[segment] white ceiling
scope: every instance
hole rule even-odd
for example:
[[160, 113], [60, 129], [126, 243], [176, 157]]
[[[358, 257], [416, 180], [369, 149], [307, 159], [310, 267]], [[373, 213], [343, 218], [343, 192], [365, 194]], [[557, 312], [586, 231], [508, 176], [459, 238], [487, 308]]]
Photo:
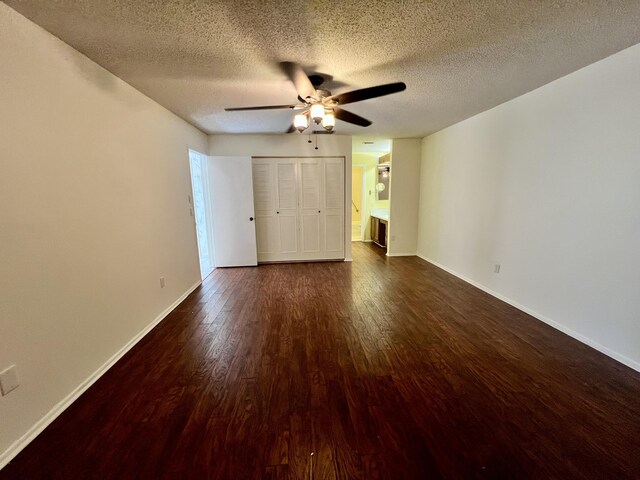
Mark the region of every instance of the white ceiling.
[[437, 0], [428, 2], [413, 0], [340, 1], [320, 0], [137, 1], [133, 0], [5, 0], [6, 3], [189, 122], [208, 132], [282, 132], [288, 128], [293, 112], [286, 110], [255, 112], [224, 112], [223, 107], [290, 103], [296, 101], [296, 92], [277, 67], [278, 61], [297, 61], [309, 71], [333, 74], [332, 93], [389, 82], [404, 81], [408, 87], [405, 92], [344, 107], [374, 122], [367, 129], [338, 122], [338, 133], [382, 137], [422, 137], [531, 90], [640, 41], [640, 0], [557, 0]]

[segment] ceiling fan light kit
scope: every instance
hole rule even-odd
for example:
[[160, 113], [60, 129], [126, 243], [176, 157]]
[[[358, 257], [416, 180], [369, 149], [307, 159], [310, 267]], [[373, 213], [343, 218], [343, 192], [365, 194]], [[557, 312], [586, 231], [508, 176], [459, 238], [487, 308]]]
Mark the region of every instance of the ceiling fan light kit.
[[334, 113], [330, 112], [324, 115], [322, 119], [322, 127], [326, 129], [328, 131], [332, 131], [332, 130], [335, 126], [335, 118]]
[[294, 116], [294, 126], [301, 134], [309, 125], [309, 118], [307, 115], [303, 114], [298, 114]]
[[310, 113], [311, 117], [315, 122], [316, 124], [320, 124], [325, 114], [325, 109], [323, 104], [321, 103], [315, 103], [311, 105]]
[[279, 66], [293, 84], [298, 94], [299, 104], [268, 106], [225, 108], [226, 111], [238, 111], [276, 109], [284, 109], [303, 110], [303, 112], [295, 115], [292, 126], [286, 133], [297, 131], [301, 133], [309, 127], [312, 119], [318, 125], [322, 125], [326, 132], [321, 133], [332, 133], [338, 119], [345, 122], [364, 127], [368, 127], [373, 122], [343, 109], [338, 106], [400, 92], [406, 90], [406, 84], [399, 82], [369, 87], [340, 94], [332, 95], [330, 91], [318, 88], [324, 80], [322, 76], [316, 75], [308, 76], [299, 64], [291, 62], [282, 62]]

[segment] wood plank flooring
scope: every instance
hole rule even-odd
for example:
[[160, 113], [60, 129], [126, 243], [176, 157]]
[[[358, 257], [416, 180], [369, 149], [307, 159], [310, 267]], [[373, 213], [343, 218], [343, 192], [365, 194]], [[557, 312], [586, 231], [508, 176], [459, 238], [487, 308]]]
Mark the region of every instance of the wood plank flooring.
[[216, 270], [200, 287], [20, 454], [0, 474], [0, 479], [378, 479], [522, 479], [605, 479], [640, 478], [640, 375], [523, 313], [415, 257], [387, 258], [375, 246], [355, 243], [353, 263], [311, 263]]

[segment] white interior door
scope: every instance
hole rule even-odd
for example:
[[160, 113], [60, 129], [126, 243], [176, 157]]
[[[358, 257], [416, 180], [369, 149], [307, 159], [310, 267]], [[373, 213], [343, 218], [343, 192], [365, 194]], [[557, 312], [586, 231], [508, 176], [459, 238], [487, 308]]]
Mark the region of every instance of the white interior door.
[[254, 199], [256, 218], [256, 229], [258, 261], [282, 261], [296, 259], [299, 251], [298, 204], [297, 171], [298, 167], [295, 159], [253, 159], [253, 170]]
[[344, 187], [344, 160], [341, 158], [325, 158], [323, 164], [324, 169], [323, 176], [323, 181], [324, 207], [322, 214], [324, 227], [323, 250], [326, 258], [344, 258], [344, 249], [345, 245], [344, 236], [344, 212], [345, 208]]
[[323, 159], [315, 158], [299, 159], [300, 220], [301, 240], [301, 251], [304, 259], [319, 259], [324, 257], [322, 250], [322, 234], [323, 230], [322, 205], [322, 167]]
[[256, 232], [254, 218], [254, 201], [251, 157], [220, 157], [214, 156], [209, 158], [209, 172], [211, 196], [215, 261], [217, 267], [248, 266], [257, 265]]
[[299, 251], [298, 204], [297, 174], [298, 168], [295, 160], [289, 159], [279, 159], [276, 164], [276, 193], [277, 205], [276, 215], [278, 222], [278, 246], [277, 253], [280, 259], [297, 259]]
[[276, 214], [276, 205], [277, 203], [275, 181], [275, 165], [268, 163], [253, 160], [252, 173], [253, 179], [255, 222], [257, 245], [257, 257], [260, 262], [267, 256], [271, 256], [277, 253], [279, 240], [278, 228], [278, 220]]

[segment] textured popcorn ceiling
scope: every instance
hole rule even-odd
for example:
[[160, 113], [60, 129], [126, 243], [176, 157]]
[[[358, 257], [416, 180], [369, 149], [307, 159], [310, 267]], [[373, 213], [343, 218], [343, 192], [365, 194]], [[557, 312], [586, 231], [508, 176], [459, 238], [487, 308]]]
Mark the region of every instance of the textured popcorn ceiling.
[[333, 74], [332, 93], [388, 82], [403, 81], [409, 86], [405, 92], [348, 106], [349, 110], [374, 121], [367, 129], [338, 122], [336, 130], [341, 133], [393, 137], [424, 136], [542, 85], [640, 41], [640, 0], [587, 1], [505, 0], [437, 0], [430, 2], [411, 0], [336, 1], [270, 0], [262, 1], [8, 0], [9, 5], [178, 115], [207, 132], [282, 132], [291, 124], [291, 111], [223, 112], [223, 107], [290, 103], [296, 100], [295, 91], [276, 67], [279, 60], [299, 61], [309, 71]]

